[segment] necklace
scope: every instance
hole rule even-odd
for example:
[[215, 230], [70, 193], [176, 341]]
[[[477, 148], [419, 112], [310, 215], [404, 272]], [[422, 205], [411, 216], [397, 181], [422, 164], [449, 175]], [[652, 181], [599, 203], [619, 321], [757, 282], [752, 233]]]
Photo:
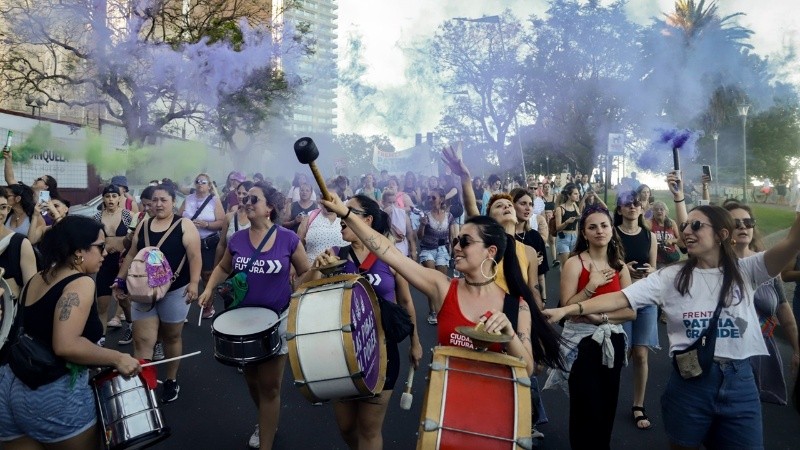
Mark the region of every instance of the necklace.
[[639, 234], [641, 230], [641, 227], [637, 225], [634, 229], [624, 229], [622, 225], [620, 225], [617, 227], [619, 231], [627, 235], [629, 235], [634, 236]]
[[488, 285], [495, 281], [495, 277], [493, 277], [483, 282], [472, 282], [465, 278], [464, 279], [465, 283], [470, 286], [479, 287]]

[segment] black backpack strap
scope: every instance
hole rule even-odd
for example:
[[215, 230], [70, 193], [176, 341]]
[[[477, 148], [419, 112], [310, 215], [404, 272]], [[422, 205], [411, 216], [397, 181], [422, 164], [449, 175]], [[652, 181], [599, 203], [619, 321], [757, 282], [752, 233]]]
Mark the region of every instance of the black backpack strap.
[[204, 209], [209, 202], [213, 199], [214, 195], [210, 194], [204, 201], [191, 218], [192, 219], [189, 220], [194, 221]]

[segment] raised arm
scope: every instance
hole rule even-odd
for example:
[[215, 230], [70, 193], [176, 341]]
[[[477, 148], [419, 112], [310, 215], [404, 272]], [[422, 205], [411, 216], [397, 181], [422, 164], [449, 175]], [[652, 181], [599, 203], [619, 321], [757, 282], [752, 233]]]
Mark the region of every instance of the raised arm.
[[800, 248], [800, 206], [798, 206], [798, 211], [787, 236], [765, 252], [764, 258], [768, 274], [772, 277], [776, 276], [790, 263], [794, 262]]
[[688, 212], [686, 206], [685, 195], [683, 189], [683, 184], [680, 178], [679, 171], [671, 171], [667, 176], [667, 182], [670, 190], [673, 196], [673, 201], [675, 205], [676, 216], [676, 220], [678, 224], [688, 221]]
[[443, 149], [443, 160], [450, 168], [455, 176], [459, 176], [462, 186], [462, 202], [464, 206], [467, 218], [481, 214], [477, 207], [477, 203], [474, 191], [472, 185], [471, 177], [468, 169], [458, 155], [458, 151], [451, 146], [448, 148]]
[[444, 298], [449, 287], [449, 279], [439, 271], [423, 267], [405, 256], [386, 237], [375, 231], [366, 223], [353, 217], [350, 210], [339, 198], [336, 194], [332, 193], [333, 201], [320, 200], [322, 204], [330, 211], [336, 213], [361, 240], [368, 249], [398, 272], [411, 284], [430, 298], [441, 302]]
[[6, 185], [10, 186], [18, 183], [14, 175], [13, 170], [12, 152], [11, 152], [10, 148], [4, 146], [3, 150], [4, 166], [4, 173]]

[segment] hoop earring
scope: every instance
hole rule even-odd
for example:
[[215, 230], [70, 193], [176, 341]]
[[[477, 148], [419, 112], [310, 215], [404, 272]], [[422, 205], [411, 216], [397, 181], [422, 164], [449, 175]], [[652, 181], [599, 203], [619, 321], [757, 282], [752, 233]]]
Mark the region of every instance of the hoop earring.
[[84, 259], [82, 255], [75, 255], [73, 259], [73, 265], [72, 263], [73, 268], [74, 268], [80, 265], [84, 262]]
[[[496, 278], [498, 270], [497, 263], [491, 258], [487, 257], [481, 262], [480, 269], [481, 274], [485, 279], [489, 280], [493, 280]], [[489, 263], [494, 265], [493, 266], [494, 271], [492, 275], [491, 276], [487, 276], [484, 271], [484, 264], [488, 261], [492, 261]]]

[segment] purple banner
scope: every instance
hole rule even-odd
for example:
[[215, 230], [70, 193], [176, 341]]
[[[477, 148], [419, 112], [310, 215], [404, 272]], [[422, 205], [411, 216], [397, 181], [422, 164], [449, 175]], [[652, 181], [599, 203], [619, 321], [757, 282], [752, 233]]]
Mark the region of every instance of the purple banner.
[[369, 390], [374, 391], [378, 382], [380, 367], [380, 354], [381, 348], [379, 344], [378, 337], [375, 311], [366, 289], [358, 283], [353, 286], [351, 298], [351, 321], [353, 328], [352, 333], [357, 361], [361, 370], [364, 374], [364, 381]]

